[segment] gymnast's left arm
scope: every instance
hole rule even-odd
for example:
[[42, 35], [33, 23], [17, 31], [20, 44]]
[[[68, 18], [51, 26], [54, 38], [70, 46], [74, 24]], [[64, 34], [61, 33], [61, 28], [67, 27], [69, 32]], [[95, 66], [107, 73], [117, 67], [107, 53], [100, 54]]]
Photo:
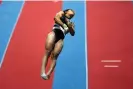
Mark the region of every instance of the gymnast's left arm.
[[68, 25], [69, 31], [72, 36], [76, 35], [75, 34], [75, 28], [74, 30], [75, 27], [73, 22], [70, 22]]

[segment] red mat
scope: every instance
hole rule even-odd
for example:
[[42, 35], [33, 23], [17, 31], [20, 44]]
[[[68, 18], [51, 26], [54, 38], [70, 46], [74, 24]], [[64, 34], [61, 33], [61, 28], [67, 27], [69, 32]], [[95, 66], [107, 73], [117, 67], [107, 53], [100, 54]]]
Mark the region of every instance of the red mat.
[[2, 67], [0, 70], [0, 89], [51, 89], [52, 87], [52, 80], [53, 78], [47, 81], [45, 81], [40, 77], [41, 63], [44, 51], [44, 48], [46, 36], [48, 32], [52, 30], [53, 22], [54, 24], [53, 19], [56, 13], [61, 10], [61, 2], [56, 2], [58, 3], [52, 2], [25, 2], [24, 7], [19, 19], [13, 35], [8, 48], [7, 51]]
[[[88, 55], [89, 75], [89, 89], [133, 89], [133, 72], [132, 68], [133, 63], [132, 58], [133, 60], [133, 13], [132, 2], [87, 2], [87, 12], [88, 20], [87, 18], [88, 34]], [[119, 63], [102, 63], [101, 60], [121, 60], [121, 62]], [[104, 65], [117, 65], [120, 67], [114, 68], [105, 68]]]

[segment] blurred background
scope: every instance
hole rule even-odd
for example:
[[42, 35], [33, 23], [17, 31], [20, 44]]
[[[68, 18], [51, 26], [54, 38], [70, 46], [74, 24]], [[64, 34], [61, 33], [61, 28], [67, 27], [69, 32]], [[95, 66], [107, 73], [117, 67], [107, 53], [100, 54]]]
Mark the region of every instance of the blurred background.
[[[22, 1], [0, 1], [0, 89], [133, 89], [133, 3], [130, 1], [81, 1], [76, 1], [71, 1]], [[45, 52], [44, 48], [47, 34], [51, 31], [54, 23], [53, 19], [57, 12], [64, 10], [69, 8], [73, 9], [76, 14], [72, 20], [75, 24], [75, 29], [76, 33], [74, 37], [73, 37], [68, 34], [65, 38], [64, 44], [64, 48], [58, 59], [57, 65], [55, 70], [50, 80], [44, 81], [40, 76], [42, 58]]]

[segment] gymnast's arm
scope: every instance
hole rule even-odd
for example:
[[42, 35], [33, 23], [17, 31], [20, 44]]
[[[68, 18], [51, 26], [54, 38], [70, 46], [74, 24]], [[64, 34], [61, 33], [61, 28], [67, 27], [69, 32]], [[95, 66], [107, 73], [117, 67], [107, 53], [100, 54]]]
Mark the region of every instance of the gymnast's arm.
[[65, 29], [68, 29], [67, 25], [62, 22], [60, 18], [65, 14], [63, 13], [65, 12], [62, 11], [58, 12], [54, 18], [55, 23], [59, 24], [61, 26]]
[[69, 29], [69, 31], [72, 37], [73, 36], [75, 35], [74, 24], [74, 23], [69, 20], [67, 20], [67, 25]]

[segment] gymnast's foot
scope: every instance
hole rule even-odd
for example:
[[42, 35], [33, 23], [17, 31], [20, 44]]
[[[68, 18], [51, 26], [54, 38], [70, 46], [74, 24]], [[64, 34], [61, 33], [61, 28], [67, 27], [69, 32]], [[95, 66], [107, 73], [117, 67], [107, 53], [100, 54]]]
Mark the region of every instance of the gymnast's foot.
[[48, 80], [49, 78], [49, 76], [44, 73], [42, 73], [41, 76], [44, 80]]

